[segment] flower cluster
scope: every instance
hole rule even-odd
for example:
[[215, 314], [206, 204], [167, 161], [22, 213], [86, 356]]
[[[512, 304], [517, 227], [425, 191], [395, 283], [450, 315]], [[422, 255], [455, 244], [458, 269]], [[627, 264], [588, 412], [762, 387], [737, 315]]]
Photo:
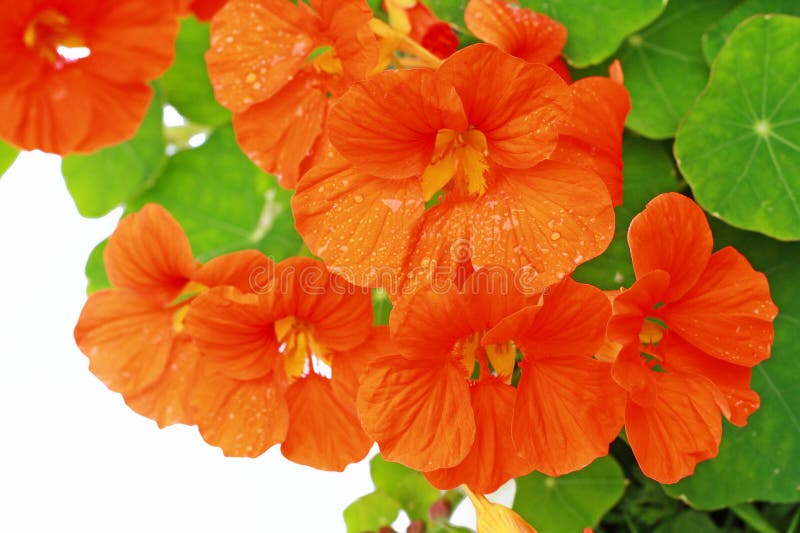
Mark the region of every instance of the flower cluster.
[[[464, 483], [488, 519], [497, 513], [482, 497], [508, 480], [535, 470], [553, 476], [575, 471], [604, 455], [622, 429], [644, 473], [667, 484], [691, 474], [698, 462], [718, 454], [723, 417], [741, 426], [760, 403], [749, 385], [752, 367], [770, 356], [775, 313], [766, 278], [732, 247], [713, 252], [712, 234], [701, 208], [677, 193], [658, 196], [632, 221], [628, 237], [637, 282], [610, 294], [570, 278], [575, 268], [605, 251], [615, 231], [614, 207], [622, 203], [622, 132], [630, 104], [619, 64], [612, 64], [609, 76], [573, 80], [560, 57], [567, 29], [547, 17], [501, 0], [470, 0], [464, 17], [468, 29], [483, 42], [457, 50], [458, 36], [418, 1], [386, 0], [389, 24], [375, 18], [364, 0], [177, 2], [171, 13], [156, 14], [127, 0], [96, 12], [65, 2], [61, 11], [20, 7], [17, 44], [36, 60], [0, 98], [30, 98], [44, 104], [11, 106], [42, 114], [41, 122], [14, 117], [0, 126], [0, 137], [61, 152], [91, 149], [83, 135], [96, 119], [123, 128], [102, 141], [122, 138], [144, 111], [150, 91], [145, 82], [165, 68], [177, 13], [214, 11], [207, 65], [218, 102], [231, 110], [238, 143], [249, 157], [295, 193], [292, 204], [297, 228], [315, 259], [293, 258], [275, 264], [258, 251], [231, 253], [199, 265], [179, 224], [155, 203], [123, 219], [103, 254], [112, 288], [91, 294], [74, 333], [92, 371], [138, 412], [159, 422], [196, 425], [204, 439], [230, 455], [255, 457], [277, 443], [290, 461], [335, 471], [363, 458], [375, 441], [385, 458], [423, 472], [432, 485], [446, 490]], [[35, 96], [52, 77], [87, 103], [73, 106], [81, 118], [57, 113], [56, 103]], [[370, 288], [383, 287], [394, 305], [388, 326], [374, 326]], [[117, 117], [96, 93], [100, 86], [124, 86], [127, 117]], [[92, 56], [72, 63], [54, 55], [53, 47], [76, 40], [90, 45]], [[113, 21], [135, 15], [143, 20], [119, 33]], [[129, 49], [112, 42], [133, 40], [144, 27], [150, 36]], [[104, 67], [110, 60], [130, 65], [109, 79]], [[514, 522], [519, 518], [501, 514], [496, 520]]]

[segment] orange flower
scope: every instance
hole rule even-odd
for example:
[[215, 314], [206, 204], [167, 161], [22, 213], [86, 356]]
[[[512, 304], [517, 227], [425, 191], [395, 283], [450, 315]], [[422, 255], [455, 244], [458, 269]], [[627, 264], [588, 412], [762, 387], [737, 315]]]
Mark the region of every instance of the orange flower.
[[466, 486], [465, 491], [475, 508], [477, 521], [477, 532], [482, 533], [536, 533], [536, 530], [514, 511], [501, 505], [490, 502], [483, 495], [474, 493]]
[[[541, 305], [535, 305], [540, 296], [527, 296], [517, 285], [511, 271], [490, 267], [467, 276], [462, 290], [451, 288], [443, 294], [430, 286], [399, 302], [390, 318], [394, 341], [400, 354], [375, 358], [362, 379], [358, 397], [358, 410], [364, 429], [379, 442], [383, 457], [422, 471], [434, 486], [449, 489], [464, 483], [477, 492], [490, 493], [510, 479], [527, 473], [534, 468], [557, 473], [579, 468], [605, 452], [622, 425], [621, 411], [607, 390], [614, 391], [609, 365], [593, 361], [591, 355], [602, 338], [610, 306], [600, 291], [569, 281], [545, 296]], [[522, 352], [522, 377], [516, 390], [511, 384], [519, 348]], [[608, 413], [619, 413], [609, 426]]]
[[390, 25], [398, 31], [409, 36], [439, 58], [447, 58], [458, 49], [459, 39], [449, 24], [436, 17], [423, 2], [416, 0], [384, 0], [384, 8], [388, 15]]
[[75, 329], [75, 341], [89, 359], [91, 371], [112, 390], [121, 393], [130, 407], [141, 414], [155, 420], [161, 427], [175, 423], [192, 424], [193, 420], [188, 404], [188, 392], [192, 385], [197, 356], [191, 341], [183, 330], [183, 318], [189, 304], [195, 296], [213, 286], [225, 284], [247, 290], [250, 272], [257, 267], [265, 268], [270, 262], [257, 251], [238, 252], [219, 257], [202, 266], [195, 263], [188, 240], [178, 224], [164, 209], [156, 204], [148, 204], [137, 213], [125, 217], [109, 240], [104, 256], [107, 273], [113, 288], [99, 291], [91, 295], [85, 305]]
[[299, 175], [312, 162], [318, 140], [322, 134], [330, 100], [342, 94], [350, 82], [364, 78], [378, 63], [378, 47], [369, 24], [373, 14], [364, 0], [312, 0], [311, 7], [302, 2], [295, 4], [286, 0], [266, 0], [258, 3], [248, 0], [231, 0], [214, 18], [211, 29], [211, 46], [206, 56], [210, 78], [219, 102], [234, 112], [234, 125], [238, 141], [245, 153], [261, 168], [276, 175], [283, 187], [294, 188]]
[[532, 63], [545, 63], [558, 72], [568, 83], [572, 80], [560, 56], [567, 39], [567, 29], [563, 25], [547, 16], [522, 7], [517, 3], [500, 0], [470, 0], [465, 11], [465, 22], [469, 30], [482, 41], [495, 45], [503, 51]]
[[[608, 193], [599, 176], [565, 162], [547, 160], [557, 145], [560, 128], [573, 107], [568, 87], [550, 68], [513, 58], [492, 46], [480, 44], [465, 48], [444, 61], [438, 70], [417, 69], [384, 72], [354, 85], [332, 108], [328, 129], [333, 147], [326, 151], [328, 157], [303, 177], [293, 202], [297, 226], [312, 251], [323, 258], [329, 266], [357, 284], [379, 284], [386, 273], [396, 279], [410, 274], [411, 287], [441, 271], [451, 272], [459, 260], [452, 251], [465, 243], [474, 266], [496, 264], [515, 270], [528, 268], [536, 272], [538, 290], [563, 278], [579, 264], [603, 252], [612, 236], [614, 216]], [[434, 200], [441, 191], [437, 204], [425, 211], [425, 202]]]
[[256, 457], [276, 443], [282, 443], [281, 451], [289, 460], [326, 470], [340, 470], [366, 455], [373, 441], [362, 430], [355, 412], [355, 393], [362, 368], [373, 355], [389, 350], [387, 329], [372, 327], [372, 306], [369, 291], [353, 287], [340, 278], [328, 273], [322, 263], [307, 258], [292, 258], [279, 263], [259, 294], [244, 294], [232, 288], [212, 289], [191, 304], [185, 320], [186, 328], [204, 357], [204, 370], [193, 394], [198, 427], [206, 441], [221, 448], [226, 455]]
[[147, 0], [37, 0], [7, 3], [0, 15], [0, 109], [5, 110], [0, 126], [0, 138], [26, 150], [38, 149], [59, 154], [91, 151], [126, 140], [134, 135], [145, 114], [153, 93], [147, 82], [159, 76], [170, 64], [174, 55], [174, 43], [179, 27], [172, 11], [157, 8]]
[[742, 426], [759, 405], [758, 395], [749, 388], [751, 367], [768, 357], [773, 340], [773, 321], [778, 311], [771, 299], [766, 276], [753, 270], [746, 258], [729, 246], [712, 254], [712, 234], [702, 210], [691, 200], [676, 192], [657, 196], [632, 222], [628, 236], [637, 282], [614, 298], [614, 313], [608, 327], [609, 339], [623, 346], [614, 364], [614, 378], [627, 391], [626, 432], [636, 458], [645, 474], [663, 483], [672, 483], [692, 473], [697, 462], [717, 455], [721, 434], [720, 412], [734, 424]]

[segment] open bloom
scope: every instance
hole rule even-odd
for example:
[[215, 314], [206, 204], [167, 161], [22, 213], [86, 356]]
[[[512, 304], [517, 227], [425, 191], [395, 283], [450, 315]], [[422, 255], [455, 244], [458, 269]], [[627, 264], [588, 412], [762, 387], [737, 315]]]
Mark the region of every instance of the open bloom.
[[0, 109], [4, 109], [0, 129], [0, 138], [26, 150], [38, 149], [59, 154], [91, 151], [126, 140], [134, 135], [145, 114], [153, 94], [147, 82], [162, 74], [173, 60], [178, 24], [173, 11], [161, 8], [146, 0], [38, 0], [6, 3], [0, 17]]
[[422, 1], [416, 0], [384, 0], [384, 8], [388, 15], [390, 25], [398, 31], [409, 36], [439, 58], [447, 58], [457, 50], [459, 42], [458, 38], [448, 23], [436, 17]]
[[[491, 493], [508, 480], [535, 469], [558, 474], [580, 468], [604, 453], [622, 425], [621, 410], [610, 375], [610, 365], [591, 359], [601, 341], [610, 309], [607, 298], [596, 289], [566, 280], [539, 302], [539, 294], [527, 295], [510, 270], [488, 267], [468, 275], [461, 289], [452, 287], [444, 293], [434, 287], [424, 288], [398, 303], [391, 317], [392, 338], [399, 354], [375, 358], [362, 378], [358, 396], [358, 410], [364, 429], [379, 442], [383, 456], [424, 472], [433, 486], [450, 489], [463, 483], [479, 493]], [[522, 375], [517, 389], [511, 385], [518, 358], [517, 347], [522, 353], [519, 365]]]
[[282, 442], [281, 451], [289, 460], [326, 470], [342, 470], [346, 465], [364, 458], [372, 443], [356, 418], [355, 393], [362, 368], [373, 354], [386, 350], [388, 339], [386, 328], [374, 328], [370, 294], [329, 273], [321, 262], [303, 258], [292, 258], [277, 264], [259, 284], [259, 294], [245, 294], [233, 288], [220, 288], [205, 293], [192, 303], [185, 319], [186, 329], [202, 354], [204, 367], [192, 400], [199, 429], [206, 441], [221, 448], [226, 455], [256, 457], [273, 445]]
[[164, 209], [156, 204], [148, 204], [138, 212], [123, 218], [104, 251], [105, 267], [113, 288], [99, 291], [90, 296], [83, 309], [75, 329], [75, 341], [89, 359], [91, 371], [112, 390], [121, 393], [130, 407], [141, 414], [154, 419], [161, 427], [175, 423], [192, 424], [194, 420], [189, 405], [188, 396], [193, 383], [198, 357], [190, 338], [184, 333], [183, 320], [188, 306], [195, 297], [212, 286], [228, 285], [247, 290], [251, 270], [268, 266], [267, 258], [257, 251], [237, 252], [219, 257], [203, 265], [196, 264], [187, 238], [178, 224]]
[[231, 0], [214, 17], [211, 29], [211, 46], [206, 56], [210, 78], [217, 98], [221, 104], [234, 112], [233, 122], [238, 141], [243, 150], [258, 166], [277, 176], [282, 186], [293, 189], [299, 175], [311, 163], [327, 117], [329, 103], [344, 92], [350, 82], [363, 79], [378, 63], [378, 46], [369, 24], [373, 14], [364, 0], [312, 0], [311, 5], [281, 0], [254, 2], [250, 0]]
[[733, 423], [742, 426], [759, 405], [758, 395], [749, 387], [752, 366], [769, 357], [773, 339], [773, 321], [778, 311], [771, 299], [766, 277], [752, 268], [744, 256], [729, 246], [712, 254], [712, 234], [702, 210], [691, 200], [677, 193], [659, 195], [632, 221], [628, 236], [636, 279], [634, 285], [614, 298], [613, 315], [608, 327], [608, 338], [622, 346], [613, 369], [614, 378], [628, 393], [625, 425], [629, 442], [644, 473], [660, 482], [672, 483], [692, 473], [697, 462], [717, 455], [721, 434], [721, 413]]
[[[303, 176], [293, 203], [297, 226], [312, 251], [323, 258], [329, 266], [357, 284], [380, 284], [384, 274], [412, 287], [459, 262], [452, 250], [467, 242], [469, 257], [475, 267], [493, 264], [516, 270], [527, 268], [536, 274], [538, 290], [553, 283], [605, 249], [613, 232], [614, 218], [608, 191], [597, 173], [569, 163], [548, 159], [558, 144], [560, 126], [569, 118], [573, 103], [567, 86], [548, 66], [524, 62], [489, 45], [479, 44], [463, 49], [444, 61], [438, 70], [418, 69], [383, 72], [355, 85], [333, 106], [329, 123], [331, 146], [324, 160]], [[437, 203], [426, 210], [425, 202]]]

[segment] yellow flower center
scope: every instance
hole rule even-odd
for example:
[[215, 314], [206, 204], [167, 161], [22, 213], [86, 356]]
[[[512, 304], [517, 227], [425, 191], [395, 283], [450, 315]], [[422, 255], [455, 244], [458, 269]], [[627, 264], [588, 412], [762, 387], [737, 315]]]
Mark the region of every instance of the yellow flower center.
[[465, 196], [480, 196], [484, 194], [487, 188], [487, 176], [489, 168], [488, 158], [488, 147], [485, 135], [477, 129], [470, 128], [465, 132], [457, 132], [453, 130], [445, 129], [439, 131], [436, 138], [434, 154], [431, 162], [426, 169], [422, 177], [422, 184], [423, 194], [426, 201], [430, 200], [437, 192], [449, 184], [449, 189]]
[[70, 26], [69, 19], [58, 11], [51, 9], [47, 9], [38, 14], [28, 25], [23, 35], [23, 41], [27, 48], [34, 51], [41, 57], [54, 64], [59, 64], [80, 59], [89, 55], [89, 51], [84, 40]]
[[280, 350], [284, 357], [284, 369], [291, 382], [313, 370], [318, 373], [322, 372], [324, 368], [330, 368], [330, 355], [327, 350], [314, 339], [312, 326], [304, 321], [297, 319], [293, 315], [280, 320], [274, 324], [276, 336], [280, 345]]
[[181, 292], [176, 298], [171, 305], [175, 310], [173, 316], [173, 327], [176, 333], [181, 333], [184, 327], [183, 322], [189, 308], [189, 304], [195, 297], [209, 289], [209, 287], [197, 282], [191, 281], [186, 284]]
[[479, 344], [482, 333], [477, 332], [467, 337], [457, 341], [453, 349], [453, 354], [459, 358], [468, 375], [475, 381], [491, 375], [497, 376], [507, 383], [510, 383], [516, 363], [516, 346], [510, 341], [500, 344], [491, 345], [484, 347]]

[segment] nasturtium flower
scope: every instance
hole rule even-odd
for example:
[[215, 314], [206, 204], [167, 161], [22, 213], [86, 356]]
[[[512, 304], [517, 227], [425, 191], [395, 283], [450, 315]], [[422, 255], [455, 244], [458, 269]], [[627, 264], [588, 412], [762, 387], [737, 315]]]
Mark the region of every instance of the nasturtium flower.
[[522, 7], [517, 3], [500, 0], [470, 0], [465, 9], [464, 18], [468, 29], [482, 41], [496, 46], [507, 53], [533, 63], [546, 63], [567, 81], [571, 81], [569, 72], [560, 56], [567, 39], [567, 30], [565, 26], [547, 16]]
[[154, 93], [147, 82], [162, 74], [173, 60], [178, 23], [173, 10], [163, 9], [147, 0], [29, 0], [7, 3], [0, 15], [0, 109], [5, 110], [0, 125], [0, 138], [25, 150], [39, 149], [58, 154], [92, 151], [132, 138], [143, 118]]
[[[374, 358], [361, 380], [358, 397], [358, 411], [364, 428], [379, 443], [383, 457], [422, 471], [434, 486], [449, 489], [464, 483], [477, 492], [490, 493], [510, 479], [537, 469], [557, 474], [580, 468], [604, 453], [622, 425], [622, 403], [610, 376], [610, 365], [591, 358], [602, 340], [611, 305], [599, 290], [567, 280], [543, 296], [526, 293], [516, 277], [507, 269], [488, 267], [468, 275], [461, 288], [451, 287], [443, 292], [435, 287], [425, 287], [398, 302], [389, 319], [397, 354]], [[521, 350], [519, 389], [511, 385], [518, 358], [517, 349]]]
[[192, 424], [194, 420], [189, 405], [188, 395], [193, 384], [198, 355], [184, 330], [183, 321], [188, 306], [195, 297], [210, 287], [225, 284], [247, 290], [251, 271], [268, 266], [268, 260], [258, 251], [244, 251], [221, 256], [201, 265], [194, 260], [189, 242], [179, 225], [166, 210], [156, 204], [148, 204], [138, 212], [123, 218], [104, 250], [105, 266], [112, 288], [93, 293], [85, 304], [75, 329], [77, 346], [89, 357], [91, 371], [112, 390], [121, 393], [130, 407], [141, 414], [153, 419], [162, 427], [175, 423]]
[[632, 222], [628, 236], [636, 279], [633, 286], [614, 297], [613, 314], [608, 326], [608, 338], [621, 346], [612, 370], [615, 379], [628, 393], [625, 427], [629, 442], [644, 473], [660, 482], [672, 483], [692, 473], [697, 462], [716, 456], [721, 436], [721, 413], [733, 423], [742, 427], [759, 405], [758, 394], [750, 389], [751, 367], [769, 357], [774, 335], [773, 324], [777, 309], [771, 298], [767, 278], [753, 269], [745, 257], [730, 246], [712, 253], [713, 239], [708, 223], [700, 207], [688, 198], [676, 193], [657, 196]]
[[445, 58], [450, 56], [458, 49], [459, 41], [457, 36], [449, 24], [435, 16], [423, 2], [418, 0], [384, 0], [384, 8], [388, 15], [389, 23], [391, 27], [413, 39], [439, 58]]
[[373, 16], [365, 0], [312, 0], [310, 6], [303, 2], [293, 3], [288, 0], [231, 0], [214, 17], [211, 27], [211, 46], [206, 56], [210, 78], [218, 102], [234, 112], [233, 123], [238, 141], [244, 152], [261, 168], [277, 176], [282, 186], [293, 189], [301, 172], [311, 164], [325, 126], [329, 103], [342, 94], [351, 82], [365, 78], [378, 63], [378, 45], [369, 23]]
[[[323, 258], [330, 267], [357, 284], [382, 284], [381, 279], [388, 275], [410, 287], [423, 284], [438, 272], [450, 270], [460, 260], [453, 251], [466, 241], [473, 266], [498, 265], [515, 270], [530, 268], [539, 290], [563, 278], [578, 265], [604, 251], [613, 233], [614, 216], [608, 191], [597, 173], [566, 162], [549, 159], [558, 144], [561, 126], [568, 121], [574, 103], [568, 86], [549, 67], [517, 59], [490, 45], [480, 44], [465, 48], [444, 61], [437, 70], [419, 69], [387, 71], [355, 84], [333, 105], [328, 125], [331, 147], [325, 151], [326, 158], [304, 175], [292, 204], [298, 228], [312, 252]], [[425, 202], [436, 203], [426, 211]]]
[[197, 298], [190, 307], [185, 318], [186, 329], [203, 357], [203, 376], [192, 398], [198, 428], [206, 441], [221, 448], [226, 455], [256, 457], [273, 445], [281, 443], [281, 451], [289, 460], [326, 470], [340, 470], [367, 455], [373, 441], [363, 431], [356, 415], [355, 394], [361, 372], [371, 357], [386, 350], [389, 342], [386, 328], [372, 327], [373, 315], [370, 291], [351, 286], [344, 280], [328, 272], [322, 263], [308, 258], [292, 258], [278, 263], [271, 272], [265, 273], [257, 288], [258, 294], [245, 293], [230, 287], [211, 290]]
[[483, 494], [477, 494], [470, 490], [469, 487], [465, 487], [465, 492], [474, 506], [476, 512], [477, 528], [478, 532], [505, 533], [536, 533], [536, 530], [514, 511], [504, 506], [490, 502]]

